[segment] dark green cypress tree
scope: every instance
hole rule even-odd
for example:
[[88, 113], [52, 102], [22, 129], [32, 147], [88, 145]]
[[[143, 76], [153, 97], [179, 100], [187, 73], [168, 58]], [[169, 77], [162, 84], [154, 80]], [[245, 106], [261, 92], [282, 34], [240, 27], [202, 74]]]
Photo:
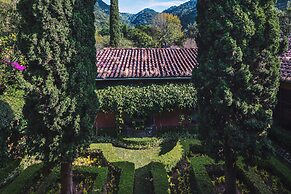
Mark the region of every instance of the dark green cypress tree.
[[110, 46], [113, 47], [118, 47], [121, 37], [120, 21], [119, 12], [118, 0], [111, 0], [110, 7]]
[[250, 159], [259, 154], [259, 150], [267, 150], [268, 144], [266, 140], [267, 131], [272, 124], [272, 111], [276, 103], [276, 96], [279, 84], [279, 61], [277, 56], [279, 44], [279, 24], [275, 6], [275, 0], [199, 0], [197, 5], [198, 11], [197, 21], [199, 30], [198, 45], [199, 51], [198, 55], [199, 67], [193, 71], [193, 80], [198, 92], [198, 98], [199, 110], [201, 118], [201, 134], [204, 139], [205, 147], [216, 156], [220, 156], [221, 152], [225, 162], [225, 173], [226, 177], [227, 193], [231, 194], [235, 193], [235, 182], [236, 178], [235, 167], [237, 156], [242, 155]]
[[27, 81], [31, 84], [25, 100], [24, 114], [28, 121], [28, 126], [26, 130], [26, 142], [29, 152], [41, 159], [47, 164], [61, 163], [61, 171], [62, 193], [72, 193], [72, 162], [82, 147], [88, 142], [93, 126], [95, 97], [94, 93], [95, 63], [95, 41], [94, 37], [95, 33], [93, 9], [95, 2], [94, 0], [20, 0], [18, 7], [22, 17], [19, 39], [19, 47], [26, 56], [28, 60], [28, 66], [25, 77]]

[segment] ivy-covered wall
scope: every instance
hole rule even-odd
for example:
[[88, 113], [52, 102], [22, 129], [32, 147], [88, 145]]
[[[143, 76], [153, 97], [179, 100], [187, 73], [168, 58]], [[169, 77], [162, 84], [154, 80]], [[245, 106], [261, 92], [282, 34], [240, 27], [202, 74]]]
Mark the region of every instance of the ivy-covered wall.
[[278, 102], [274, 113], [275, 119], [276, 124], [281, 126], [287, 129], [291, 130], [291, 123], [290, 119], [291, 111], [291, 83], [282, 82], [277, 96]]
[[136, 85], [129, 86], [123, 85], [111, 86], [101, 89], [96, 90], [96, 93], [99, 104], [98, 113], [115, 113], [116, 126], [120, 130], [125, 127], [125, 121], [132, 121], [133, 125], [136, 120], [148, 119], [148, 116], [151, 115], [163, 112], [169, 112], [177, 110], [195, 110], [196, 106], [196, 91], [191, 83], [175, 83], [164, 83], [160, 84]]

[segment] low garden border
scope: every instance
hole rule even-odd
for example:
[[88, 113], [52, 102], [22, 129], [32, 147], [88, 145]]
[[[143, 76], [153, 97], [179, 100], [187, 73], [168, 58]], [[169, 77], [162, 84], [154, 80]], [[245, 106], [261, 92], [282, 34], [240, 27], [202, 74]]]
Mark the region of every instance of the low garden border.
[[19, 174], [20, 175], [16, 177], [2, 192], [2, 194], [20, 194], [32, 185], [39, 174], [40, 170], [42, 169], [43, 165], [42, 163], [38, 164], [35, 164], [30, 166]]
[[168, 178], [167, 172], [164, 165], [162, 163], [154, 162], [150, 164], [151, 166], [151, 173], [153, 181], [154, 190], [155, 194], [168, 194], [170, 190]]
[[112, 164], [121, 170], [120, 178], [119, 176], [118, 194], [133, 194], [134, 186], [134, 181], [135, 167], [134, 163], [126, 162], [116, 162]]

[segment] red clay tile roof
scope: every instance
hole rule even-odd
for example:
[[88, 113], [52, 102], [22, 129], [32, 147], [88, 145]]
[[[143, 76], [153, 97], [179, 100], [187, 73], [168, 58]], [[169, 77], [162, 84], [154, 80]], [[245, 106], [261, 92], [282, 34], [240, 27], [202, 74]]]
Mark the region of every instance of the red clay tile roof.
[[280, 71], [281, 75], [281, 80], [285, 82], [291, 82], [291, 38], [290, 36], [288, 40], [289, 42], [289, 50], [282, 55], [281, 58], [281, 67]]
[[[191, 77], [192, 69], [198, 65], [196, 58], [197, 56], [197, 49], [191, 48], [122, 48], [118, 49], [114, 48], [105, 48], [97, 53], [97, 79], [101, 80], [103, 79], [107, 79], [146, 78], [187, 78]], [[281, 56], [281, 66], [280, 70], [281, 76], [281, 80], [285, 82], [291, 82], [291, 36], [289, 39], [289, 50]]]
[[111, 48], [105, 48], [97, 53], [97, 79], [141, 78], [169, 78], [178, 77], [187, 78], [191, 77], [191, 73], [193, 68], [199, 64], [196, 59], [197, 55], [197, 49], [187, 48], [130, 48], [126, 49], [120, 48], [121, 49]]

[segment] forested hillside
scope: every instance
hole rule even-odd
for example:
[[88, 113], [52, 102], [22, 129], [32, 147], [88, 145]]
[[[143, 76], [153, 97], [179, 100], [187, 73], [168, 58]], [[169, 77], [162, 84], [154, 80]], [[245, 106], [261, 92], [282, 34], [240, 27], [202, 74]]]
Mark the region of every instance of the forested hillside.
[[[183, 28], [186, 28], [189, 24], [194, 23], [195, 19], [197, 15], [196, 4], [197, 4], [197, 0], [189, 0], [189, 1], [178, 6], [173, 6], [163, 11], [163, 13], [169, 13], [177, 16], [180, 18]], [[121, 18], [124, 23], [131, 25], [146, 25], [151, 23], [153, 17], [159, 13], [155, 11], [155, 10], [147, 8], [135, 14], [125, 13], [120, 13]], [[97, 2], [95, 6], [95, 14], [97, 21], [98, 22], [96, 22], [98, 26], [108, 26], [109, 22], [109, 5], [108, 5], [101, 0], [97, 0]], [[278, 0], [277, 3], [277, 7], [282, 10], [287, 8], [288, 0]]]

